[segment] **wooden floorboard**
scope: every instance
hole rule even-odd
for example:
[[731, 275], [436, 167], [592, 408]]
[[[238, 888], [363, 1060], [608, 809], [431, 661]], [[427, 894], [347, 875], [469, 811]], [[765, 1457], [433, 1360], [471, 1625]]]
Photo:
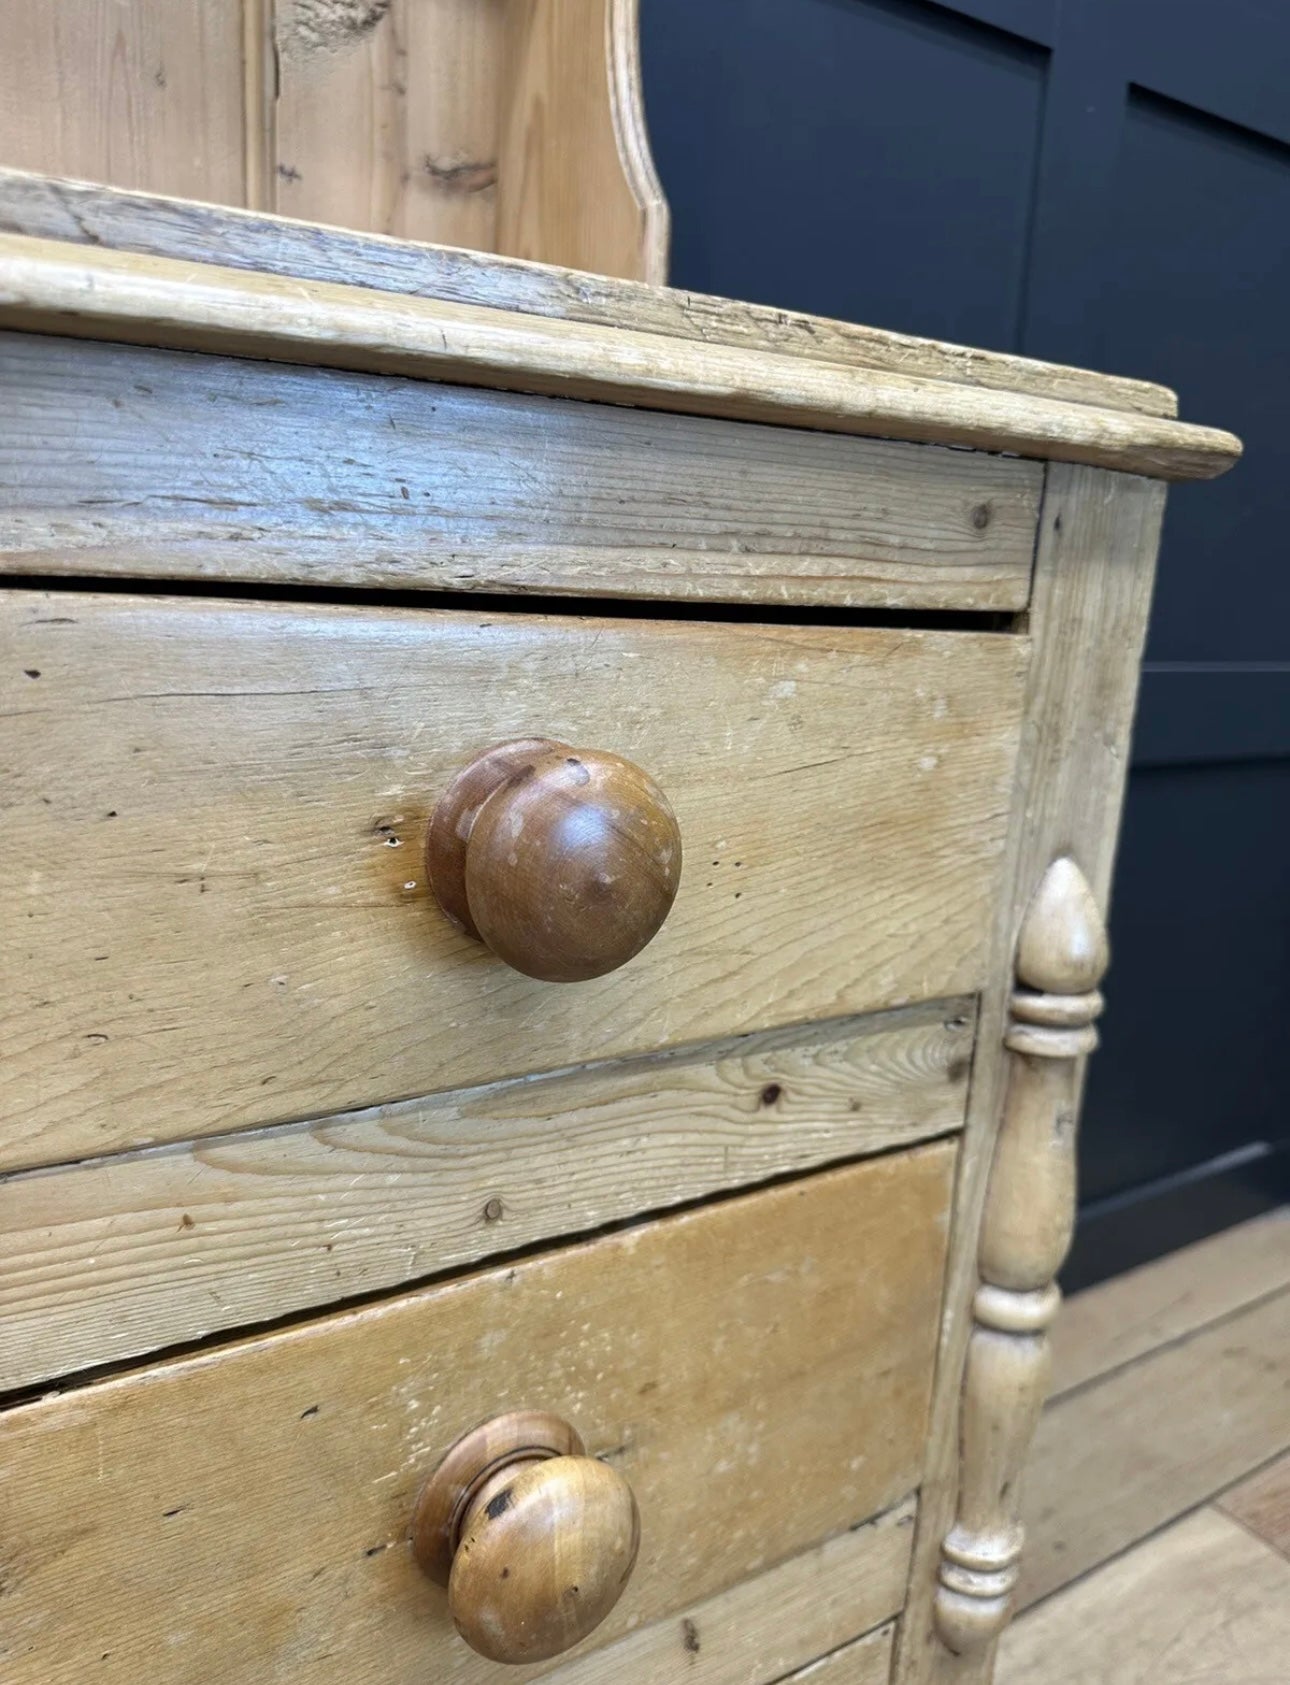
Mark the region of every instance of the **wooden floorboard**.
[[[1290, 1211], [1260, 1218], [1076, 1296], [1058, 1321], [1054, 1395], [1043, 1417], [1028, 1466], [1022, 1512], [1028, 1535], [1018, 1607], [1027, 1608], [1248, 1477], [1290, 1450]], [[1277, 1496], [1258, 1487], [1249, 1497], [1267, 1527], [1275, 1526]]]
[[1284, 1685], [1290, 1673], [1290, 1562], [1219, 1511], [1209, 1506], [1180, 1521], [1045, 1602], [1009, 1629], [1000, 1647], [996, 1685]]
[[1290, 1288], [1290, 1206], [1215, 1235], [1078, 1294], [1066, 1302], [1054, 1330], [1054, 1368], [1050, 1393], [1053, 1398], [1189, 1334], [1280, 1289]]
[[[1219, 1508], [1290, 1559], [1290, 1454], [1277, 1459], [1226, 1493], [1219, 1502]], [[1290, 1657], [1286, 1671], [1290, 1677]]]

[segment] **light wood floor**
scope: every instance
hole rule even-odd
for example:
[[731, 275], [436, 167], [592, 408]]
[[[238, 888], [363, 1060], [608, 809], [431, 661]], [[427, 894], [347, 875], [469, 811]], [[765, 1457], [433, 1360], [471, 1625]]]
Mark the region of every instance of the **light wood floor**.
[[1042, 1422], [1030, 1468], [1026, 1506], [1028, 1539], [1022, 1613], [1001, 1645], [997, 1685], [1290, 1685], [1290, 1214], [1289, 1210], [1249, 1223], [1071, 1299], [1059, 1321], [1053, 1396]]

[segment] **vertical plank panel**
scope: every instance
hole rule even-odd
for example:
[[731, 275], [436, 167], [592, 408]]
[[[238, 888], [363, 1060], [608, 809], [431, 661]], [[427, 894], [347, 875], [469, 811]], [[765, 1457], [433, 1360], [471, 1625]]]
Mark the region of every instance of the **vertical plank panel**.
[[508, 0], [278, 0], [274, 28], [278, 66], [274, 207], [284, 214], [410, 238], [490, 249], [494, 246], [497, 161], [497, 85]]
[[244, 181], [243, 204], [254, 210], [272, 210], [275, 203], [277, 71], [273, 39], [275, 0], [242, 0], [244, 107]]
[[82, 0], [76, 5], [0, 0], [0, 164], [187, 197], [240, 205], [244, 196], [243, 17], [236, 0]]

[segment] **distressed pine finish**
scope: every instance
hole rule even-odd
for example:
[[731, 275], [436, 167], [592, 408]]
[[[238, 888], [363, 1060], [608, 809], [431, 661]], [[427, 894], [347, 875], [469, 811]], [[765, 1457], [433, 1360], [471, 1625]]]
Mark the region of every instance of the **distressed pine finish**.
[[[0, 1465], [5, 1469], [6, 1534], [21, 1558], [5, 1611], [6, 1685], [63, 1685], [91, 1670], [102, 1685], [136, 1685], [162, 1646], [175, 1673], [236, 1682], [306, 1670], [313, 1685], [340, 1685], [375, 1647], [388, 1685], [487, 1685], [498, 1672], [455, 1636], [442, 1593], [422, 1574], [405, 1542], [418, 1489], [461, 1433], [515, 1401], [575, 1418], [586, 1445], [629, 1479], [641, 1510], [641, 1552], [627, 1592], [589, 1642], [604, 1646], [712, 1597], [895, 1506], [918, 1483], [956, 1147], [940, 1142], [706, 1208], [283, 1331], [0, 1412]], [[890, 1579], [876, 1610], [849, 1575], [837, 1586], [846, 1606], [811, 1611], [802, 1624], [818, 1632], [830, 1618], [848, 1637], [889, 1616]], [[69, 1618], [67, 1585], [82, 1588]]]
[[[905, 1595], [915, 1503], [908, 1499], [865, 1524], [835, 1535], [812, 1549], [763, 1570], [723, 1592], [682, 1606], [670, 1617], [558, 1668], [551, 1678], [560, 1685], [672, 1685], [678, 1676], [697, 1685], [779, 1685], [818, 1665], [813, 1659], [829, 1653], [846, 1659], [850, 1671], [840, 1674], [842, 1685], [885, 1685], [890, 1671], [895, 1615]], [[835, 1685], [828, 1676], [812, 1685]]]
[[991, 1646], [954, 1654], [937, 1635], [933, 1608], [943, 1541], [956, 1519], [961, 1468], [959, 1432], [964, 1366], [979, 1272], [979, 1241], [986, 1191], [1011, 1055], [1004, 1045], [1021, 922], [1038, 885], [1055, 858], [1076, 857], [1101, 909], [1105, 909], [1126, 773], [1129, 738], [1164, 503], [1163, 486], [1137, 477], [1055, 465], [1048, 472], [1029, 622], [1034, 654], [1026, 703], [1026, 726], [1010, 820], [1008, 860], [991, 940], [990, 984], [983, 990], [948, 1275], [932, 1426], [928, 1442], [908, 1606], [898, 1641], [896, 1685], [985, 1685], [994, 1667]]
[[278, 1129], [215, 1137], [166, 1152], [134, 1153], [0, 1180], [0, 1388], [6, 1391], [362, 1294], [392, 1289], [487, 1257], [846, 1158], [907, 1147], [962, 1126], [974, 1035], [973, 1002], [961, 999], [864, 1018], [779, 1030], [549, 1077], [531, 1077]]
[[1097, 1044], [1092, 1024], [1103, 1003], [1097, 988], [1109, 958], [1100, 913], [1078, 865], [1063, 857], [1047, 871], [1021, 925], [1006, 1047], [1013, 1056], [980, 1237], [980, 1283], [973, 1300], [974, 1328], [969, 1339], [962, 1400], [960, 1485], [957, 1520], [943, 1544], [935, 1613], [940, 1636], [955, 1653], [971, 1652], [998, 1636], [1010, 1614], [1024, 1538], [1014, 1495], [1046, 1391], [1050, 1365], [1047, 1330], [1061, 1301], [1055, 1277], [1068, 1249], [1075, 1216], [1075, 1111], [1079, 1060]]
[[0, 234], [0, 326], [374, 372], [652, 409], [997, 451], [1101, 466], [1173, 480], [1211, 478], [1226, 471], [1239, 456], [1240, 443], [1230, 434], [1161, 417], [883, 372], [860, 372], [824, 363], [546, 317], [513, 317], [490, 307], [374, 292], [353, 286], [244, 272], [215, 263], [200, 264]]
[[791, 357], [931, 379], [953, 385], [1008, 391], [1159, 416], [1177, 415], [1176, 394], [1154, 384], [774, 308], [510, 259], [448, 246], [427, 246], [147, 194], [105, 190], [88, 183], [0, 169], [0, 228], [7, 232], [204, 263], [217, 251], [220, 262], [242, 269], [360, 285], [381, 292], [403, 293], [658, 335], [674, 339], [781, 353]]
[[973, 453], [489, 391], [7, 332], [0, 335], [0, 370], [13, 420], [0, 453], [0, 572], [239, 580], [260, 584], [492, 591], [845, 606], [1018, 609], [1026, 604], [1043, 469], [1037, 463]]
[[73, 7], [0, 2], [7, 51], [0, 66], [0, 164], [316, 219], [349, 228], [496, 251], [661, 283], [666, 273], [669, 217], [648, 146], [639, 74], [637, 0], [189, 0], [81, 0]]
[[[0, 597], [0, 688], [12, 779], [0, 853], [0, 922], [21, 932], [0, 956], [8, 1015], [0, 1164], [16, 1168], [307, 1118], [530, 1072], [977, 990], [986, 976], [984, 945], [998, 882], [1027, 661], [1025, 639], [977, 633], [578, 618], [15, 592]], [[425, 885], [423, 846], [428, 815], [462, 764], [481, 746], [538, 732], [605, 747], [650, 771], [674, 809], [690, 862], [663, 930], [630, 964], [592, 983], [557, 987], [520, 976], [445, 919]]]
[[[224, 1685], [274, 1678], [488, 1685], [500, 1656], [540, 1655], [516, 1676], [614, 1685], [987, 1685], [1018, 1569], [1018, 1480], [1040, 1401], [1073, 1196], [1073, 1118], [1105, 954], [1101, 938], [1165, 480], [1220, 474], [1240, 451], [1231, 435], [1176, 422], [1171, 393], [1142, 384], [493, 258], [0, 174], [0, 344], [13, 402], [0, 424], [0, 569], [22, 578], [0, 597], [7, 789], [0, 912], [20, 938], [5, 951], [6, 1075], [0, 1136], [0, 1298], [9, 1326], [0, 1387], [65, 1389], [0, 1410], [6, 1491], [4, 1660], [17, 1685], [126, 1684], [157, 1664]], [[1061, 1543], [1086, 1567], [1162, 1517], [1148, 1457], [1100, 1522], [1075, 1486], [1102, 1409], [1132, 1416], [1146, 1369], [1189, 1398], [1223, 1325], [1138, 1363], [1143, 1329], [1122, 1330], [1122, 1364], [1063, 1394], [1039, 1424], [1038, 1452], [1068, 1484], [1066, 1538], [1040, 1520], [1019, 1601]], [[430, 132], [497, 45], [491, 32], [522, 19], [511, 110], [522, 110], [590, 1], [485, 11], [442, 0], [474, 40], [472, 69], [414, 120]], [[451, 1527], [434, 1493], [483, 1422], [555, 1411], [586, 1434], [452, 1488]], [[397, 0], [368, 28], [374, 45], [310, 68], [352, 114], [414, 11]], [[434, 805], [482, 748], [526, 740], [492, 795], [469, 779], [424, 854]], [[259, 44], [319, 11], [258, 0], [243, 11], [250, 103]], [[278, 134], [249, 124], [247, 194], [265, 201]], [[1276, 1342], [1281, 1299], [1237, 1307], [1252, 1352]], [[1197, 1482], [1239, 1478], [1227, 1453], [1188, 1429]], [[1282, 1450], [1265, 1375], [1240, 1406]], [[1239, 1281], [1159, 1311], [1172, 1326], [1242, 1290]], [[351, 149], [335, 189], [367, 193], [381, 172]], [[534, 183], [543, 225], [560, 215], [560, 171]], [[438, 1588], [416, 1567], [428, 1512]], [[1242, 1380], [1227, 1349], [1204, 1372]], [[595, 910], [625, 895], [622, 931]]]

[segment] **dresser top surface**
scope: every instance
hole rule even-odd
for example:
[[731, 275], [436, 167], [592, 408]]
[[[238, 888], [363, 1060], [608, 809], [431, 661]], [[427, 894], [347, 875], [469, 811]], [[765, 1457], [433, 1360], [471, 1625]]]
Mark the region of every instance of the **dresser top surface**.
[[1240, 443], [1229, 434], [1176, 421], [1176, 396], [1163, 386], [784, 311], [467, 250], [421, 244], [266, 215], [0, 169], [0, 326], [258, 356], [749, 420], [1080, 462], [1168, 479], [1208, 478], [1225, 471], [1240, 455]]

